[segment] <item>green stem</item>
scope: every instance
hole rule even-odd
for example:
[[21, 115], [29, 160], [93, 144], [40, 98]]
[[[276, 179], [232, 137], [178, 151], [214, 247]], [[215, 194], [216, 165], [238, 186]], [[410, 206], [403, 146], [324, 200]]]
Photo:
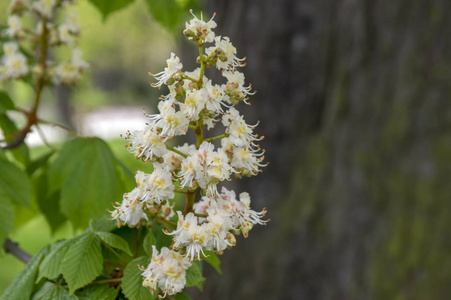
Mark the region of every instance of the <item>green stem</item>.
[[185, 207], [183, 213], [183, 214], [185, 217], [188, 213], [193, 211], [193, 207], [195, 200], [196, 190], [195, 192], [189, 193], [186, 196], [186, 200]]
[[197, 80], [191, 77], [184, 74], [182, 78], [185, 79], [187, 79], [199, 84], [200, 83], [199, 80]]
[[199, 84], [199, 89], [202, 88], [203, 84], [203, 78], [205, 67], [205, 63], [202, 56], [203, 56], [202, 46], [203, 45], [199, 44], [199, 54], [201, 66], [200, 74], [199, 79], [198, 86]]
[[220, 139], [225, 138], [229, 136], [229, 134], [224, 134], [214, 137], [210, 138], [206, 138], [205, 141], [209, 141], [208, 142]]
[[122, 281], [122, 278], [114, 278], [112, 279], [103, 280], [99, 281], [95, 281], [88, 284], [89, 285], [104, 284], [113, 283], [117, 283]]
[[188, 156], [188, 155], [170, 146], [166, 145], [166, 147], [167, 149], [176, 153], [184, 157], [185, 158], [189, 157]]
[[[147, 211], [147, 212], [151, 217], [152, 218], [157, 220], [165, 224], [173, 227], [177, 227], [177, 224], [174, 222], [167, 220], [166, 219], [159, 216], [153, 213], [154, 212]], [[167, 228], [170, 229], [172, 228]]]

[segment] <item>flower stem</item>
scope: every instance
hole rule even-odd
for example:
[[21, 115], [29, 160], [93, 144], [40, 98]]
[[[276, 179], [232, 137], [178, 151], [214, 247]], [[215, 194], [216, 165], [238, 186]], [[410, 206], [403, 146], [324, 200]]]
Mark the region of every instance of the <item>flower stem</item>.
[[215, 137], [207, 138], [206, 137], [205, 141], [209, 141], [208, 142], [216, 140], [225, 138], [229, 136], [229, 134], [223, 134]]
[[185, 158], [189, 157], [188, 156], [188, 155], [170, 146], [166, 145], [166, 147], [167, 149], [176, 153], [184, 157]]

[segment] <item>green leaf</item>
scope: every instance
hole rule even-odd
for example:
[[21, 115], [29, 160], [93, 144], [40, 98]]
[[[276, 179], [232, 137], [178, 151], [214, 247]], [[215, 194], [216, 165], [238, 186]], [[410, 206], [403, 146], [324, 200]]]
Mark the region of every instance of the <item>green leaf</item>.
[[7, 159], [6, 155], [4, 151], [0, 146], [0, 159], [2, 159], [7, 160]]
[[106, 232], [96, 232], [97, 236], [103, 241], [107, 244], [114, 248], [121, 250], [130, 255], [132, 255], [128, 244], [126, 240], [125, 240], [119, 236], [112, 233]]
[[152, 232], [152, 231], [149, 230], [146, 235], [143, 242], [143, 246], [145, 251], [148, 256], [152, 256], [153, 248], [152, 250], [152, 245], [156, 245], [156, 238]]
[[61, 189], [60, 199], [61, 211], [71, 222], [77, 228], [82, 228], [88, 226], [90, 218], [96, 218], [105, 214], [105, 210], [111, 206], [111, 202], [122, 198], [122, 195], [125, 190], [116, 171], [116, 160], [105, 142], [98, 138], [78, 138], [68, 142], [64, 146], [56, 160], [50, 167], [49, 172], [49, 184], [52, 188], [51, 192]]
[[108, 15], [115, 11], [122, 9], [127, 6], [134, 1], [132, 0], [89, 0], [101, 13], [103, 17], [103, 21], [105, 21]]
[[0, 198], [5, 198], [9, 199], [13, 203], [19, 205], [25, 205], [31, 208], [31, 185], [30, 180], [25, 172], [14, 164], [6, 160], [0, 159]]
[[100, 300], [112, 300], [116, 299], [118, 292], [112, 287], [110, 287], [106, 285], [91, 285], [84, 288], [80, 291], [77, 291], [76, 294], [77, 295], [79, 300], [93, 300], [91, 299]]
[[142, 285], [143, 279], [141, 275], [143, 271], [139, 269], [137, 265], [141, 265], [147, 268], [148, 261], [149, 259], [143, 256], [131, 261], [124, 270], [124, 274], [122, 282], [122, 289], [125, 296], [130, 300], [152, 300], [157, 298], [157, 293], [153, 295]]
[[156, 240], [156, 248], [159, 249], [163, 248], [164, 247], [168, 247], [171, 245], [172, 241], [172, 236], [168, 235], [163, 232], [164, 227], [163, 226], [159, 224], [153, 223], [152, 228], [153, 235], [155, 236]]
[[202, 255], [202, 259], [209, 263], [219, 274], [223, 274], [222, 273], [220, 266], [221, 261], [220, 260], [213, 251], [205, 251], [204, 252], [206, 256]]
[[180, 293], [178, 293], [174, 295], [174, 298], [177, 300], [191, 300], [193, 299], [186, 294], [187, 293], [182, 292]]
[[54, 299], [61, 300], [75, 300], [79, 299], [77, 296], [73, 295], [70, 296], [68, 291], [65, 288], [58, 284], [51, 282], [45, 282], [42, 286], [34, 295], [32, 299], [33, 300], [56, 300]]
[[179, 33], [185, 22], [193, 17], [189, 13], [189, 9], [194, 9], [194, 12], [198, 12], [200, 9], [199, 1], [193, 0], [146, 0], [147, 5], [150, 12], [155, 20], [170, 31], [175, 34]]
[[99, 218], [90, 220], [89, 227], [94, 231], [100, 231], [109, 232], [117, 228], [117, 222], [115, 221], [110, 220], [108, 216], [106, 216]]
[[101, 272], [103, 268], [103, 262], [102, 251], [99, 239], [95, 233], [89, 230], [82, 234], [77, 242], [69, 248], [62, 262], [62, 273], [68, 284], [70, 295], [77, 289], [93, 281]]
[[206, 279], [202, 276], [202, 262], [198, 261], [194, 263], [193, 263], [191, 267], [186, 271], [186, 287], [197, 286], [202, 292], [203, 288], [203, 284]]
[[62, 262], [66, 254], [71, 246], [78, 240], [79, 236], [77, 236], [70, 239], [62, 241], [56, 245], [46, 257], [43, 261], [39, 268], [39, 275], [38, 280], [44, 277], [51, 279], [55, 278], [62, 273]]
[[30, 299], [34, 284], [37, 274], [39, 265], [44, 257], [48, 252], [48, 247], [45, 247], [38, 252], [27, 264], [14, 279], [5, 291], [0, 299], [1, 300], [16, 300]]
[[[26, 144], [22, 143], [17, 147], [9, 150], [18, 162], [25, 166], [29, 163], [29, 150]], [[7, 137], [15, 133], [18, 129], [14, 122], [9, 118], [7, 114], [3, 113], [0, 113], [0, 128], [2, 129], [4, 137]], [[9, 142], [12, 142], [15, 138], [15, 136], [10, 136], [12, 137], [5, 139]]]
[[9, 235], [13, 228], [14, 224], [14, 210], [10, 200], [4, 197], [0, 197], [0, 245], [4, 245], [3, 244], [5, 240]]
[[16, 109], [14, 104], [12, 100], [9, 96], [9, 95], [2, 91], [0, 91], [0, 114], [3, 113], [4, 113], [8, 110], [14, 110]]
[[40, 211], [41, 211], [49, 225], [53, 233], [68, 219], [61, 213], [60, 204], [60, 191], [56, 191], [52, 193], [48, 193], [48, 174], [46, 168], [39, 175], [33, 179], [34, 196], [36, 197], [36, 202]]
[[51, 151], [50, 151], [36, 159], [36, 160], [30, 162], [30, 163], [26, 168], [26, 170], [27, 174], [31, 176], [37, 169], [42, 168], [46, 166], [49, 159], [55, 152]]
[[118, 159], [116, 160], [118, 168], [117, 169], [122, 182], [126, 190], [129, 191], [133, 190], [136, 186], [136, 182], [134, 176], [134, 175], [130, 170], [123, 162]]

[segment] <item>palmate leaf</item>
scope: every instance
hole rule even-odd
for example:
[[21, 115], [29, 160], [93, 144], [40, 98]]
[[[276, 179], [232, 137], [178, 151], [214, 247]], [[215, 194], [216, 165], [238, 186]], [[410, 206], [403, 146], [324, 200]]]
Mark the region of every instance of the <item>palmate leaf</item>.
[[0, 159], [0, 198], [5, 198], [9, 200], [13, 203], [19, 205], [25, 205], [31, 208], [31, 184], [29, 178], [24, 171], [14, 164], [4, 159]]
[[107, 232], [96, 232], [96, 235], [104, 242], [110, 246], [117, 249], [121, 250], [130, 255], [132, 255], [128, 244], [126, 240], [125, 240], [121, 237], [115, 234]]
[[186, 287], [197, 286], [202, 292], [203, 288], [203, 284], [206, 279], [202, 276], [202, 262], [198, 261], [194, 263], [193, 263], [191, 267], [186, 271]]
[[55, 278], [62, 273], [62, 262], [66, 254], [71, 246], [78, 240], [80, 236], [77, 236], [70, 239], [63, 241], [59, 242], [51, 251], [42, 262], [39, 268], [39, 274], [38, 281], [43, 277], [50, 279]]
[[48, 193], [48, 174], [44, 170], [40, 175], [33, 179], [34, 195], [40, 211], [44, 216], [50, 226], [53, 233], [68, 219], [63, 215], [60, 210], [60, 191], [56, 191], [51, 194]]
[[78, 138], [65, 144], [55, 162], [50, 166], [49, 173], [49, 186], [51, 187], [50, 194], [60, 189], [60, 201], [61, 211], [76, 228], [86, 227], [90, 219], [104, 215], [105, 209], [111, 206], [111, 202], [121, 198], [125, 191], [116, 167], [116, 160], [106, 143], [98, 138]]
[[152, 256], [153, 249], [152, 246], [155, 245], [156, 245], [156, 238], [152, 232], [152, 231], [149, 230], [146, 235], [143, 241], [143, 247], [146, 253], [149, 257]]
[[118, 293], [114, 288], [107, 285], [90, 285], [75, 293], [79, 300], [112, 300], [116, 299], [116, 297]]
[[35, 280], [37, 276], [38, 270], [39, 265], [44, 257], [48, 252], [48, 247], [45, 247], [38, 252], [27, 264], [15, 278], [5, 291], [0, 299], [1, 300], [17, 300], [30, 299]]
[[134, 1], [132, 0], [89, 0], [101, 13], [103, 17], [103, 21], [105, 21], [108, 15], [115, 11], [119, 10], [127, 6]]
[[58, 284], [51, 282], [45, 282], [39, 290], [35, 293], [31, 299], [34, 300], [76, 300], [80, 299], [77, 296], [73, 295], [69, 295], [69, 292], [65, 288]]
[[14, 104], [11, 98], [5, 92], [1, 91], [0, 92], [0, 113], [4, 113], [8, 110], [14, 110], [16, 109]]
[[206, 256], [202, 255], [202, 259], [204, 260], [212, 266], [218, 273], [218, 274], [222, 274], [222, 272], [220, 266], [221, 261], [220, 260], [213, 251], [204, 251], [205, 255]]
[[141, 265], [146, 267], [149, 261], [147, 257], [142, 256], [131, 261], [124, 270], [124, 274], [122, 282], [122, 287], [124, 295], [130, 300], [150, 300], [157, 299], [157, 293], [153, 295], [142, 285], [143, 281], [142, 275], [142, 270], [139, 269], [137, 265]]
[[68, 284], [70, 295], [77, 289], [93, 281], [101, 272], [103, 268], [103, 262], [102, 251], [99, 239], [95, 233], [90, 230], [88, 230], [80, 236], [77, 242], [70, 247], [65, 256], [62, 262], [62, 266], [61, 268], [63, 276]]
[[191, 296], [190, 298], [186, 293], [182, 292], [181, 292], [176, 294], [175, 293], [174, 298], [177, 300], [192, 300]]
[[146, 0], [147, 5], [150, 12], [155, 20], [174, 34], [179, 32], [183, 25], [185, 21], [190, 19], [189, 9], [193, 9], [197, 13], [200, 9], [200, 1], [196, 0]]

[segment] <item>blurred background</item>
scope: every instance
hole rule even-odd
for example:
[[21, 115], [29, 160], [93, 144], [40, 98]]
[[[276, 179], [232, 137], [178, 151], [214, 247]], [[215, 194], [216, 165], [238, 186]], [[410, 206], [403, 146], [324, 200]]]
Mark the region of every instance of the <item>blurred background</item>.
[[[451, 184], [451, 67], [451, 2], [447, 0], [377, 1], [358, 0], [206, 0], [203, 6], [207, 16], [216, 11], [217, 35], [229, 36], [238, 50], [238, 57], [247, 56], [246, 79], [258, 92], [251, 99], [252, 106], [239, 106], [249, 124], [262, 121], [256, 131], [266, 137], [261, 144], [266, 150], [266, 161], [271, 162], [261, 175], [237, 182], [236, 191], [249, 191], [254, 210], [268, 209], [271, 222], [265, 227], [254, 227], [248, 239], [239, 238], [236, 247], [222, 256], [223, 276], [206, 265], [204, 293], [188, 290], [194, 299], [451, 299]], [[48, 119], [64, 123], [87, 135], [98, 135], [109, 140], [114, 152], [135, 171], [139, 165], [123, 148], [123, 141], [115, 137], [127, 130], [143, 127], [142, 108], [152, 111], [161, 92], [150, 87], [147, 72], [159, 72], [172, 51], [179, 55], [188, 71], [195, 54], [180, 34], [174, 35], [152, 20], [143, 0], [135, 0], [132, 4], [114, 13], [105, 21], [88, 1], [79, 1], [79, 14], [83, 29], [80, 46], [92, 68], [80, 87], [51, 92], [41, 114]], [[73, 234], [67, 225], [52, 237], [44, 219], [30, 216], [29, 221], [12, 235], [27, 251], [34, 253], [48, 242]], [[7, 270], [0, 273], [0, 293], [24, 265], [7, 255], [1, 258], [0, 265]], [[27, 104], [30, 91], [24, 86], [11, 86], [16, 101]], [[5, 22], [6, 1], [1, 1], [1, 22]], [[37, 141], [35, 152], [40, 152]], [[115, 126], [105, 120], [114, 120]]]

